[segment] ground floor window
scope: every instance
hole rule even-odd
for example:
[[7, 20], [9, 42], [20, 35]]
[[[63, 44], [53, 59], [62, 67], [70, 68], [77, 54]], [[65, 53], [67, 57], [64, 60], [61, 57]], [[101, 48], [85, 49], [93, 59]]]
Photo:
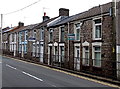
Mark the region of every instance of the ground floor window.
[[19, 52], [20, 54], [22, 50], [22, 46], [20, 45], [19, 45]]
[[58, 47], [56, 45], [54, 48], [54, 61], [57, 62], [58, 62]]
[[36, 57], [39, 57], [39, 44], [37, 44], [36, 51]]
[[60, 46], [60, 62], [64, 62], [64, 46]]
[[25, 44], [24, 47], [24, 53], [27, 53], [27, 44]]
[[99, 67], [101, 66], [101, 47], [99, 46], [94, 46], [93, 49], [93, 65]]

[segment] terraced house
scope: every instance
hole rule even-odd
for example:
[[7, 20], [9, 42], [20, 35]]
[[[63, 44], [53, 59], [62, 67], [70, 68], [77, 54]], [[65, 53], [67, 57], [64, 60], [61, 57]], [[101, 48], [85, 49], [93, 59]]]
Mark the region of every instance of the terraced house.
[[87, 73], [94, 74], [106, 77], [119, 78], [120, 76], [120, 70], [119, 72], [120, 66], [120, 56], [119, 58], [120, 51], [119, 53], [120, 48], [119, 39], [120, 39], [119, 34], [120, 33], [119, 28], [119, 21], [118, 19], [120, 18], [119, 14], [115, 16], [116, 11], [118, 14], [120, 11], [119, 3], [117, 3], [117, 7], [115, 10], [115, 4], [112, 2], [106, 4], [97, 6], [92, 8], [87, 11], [70, 16], [69, 15], [69, 9], [61, 8], [59, 10], [59, 16], [50, 19], [44, 12], [43, 20], [41, 23], [24, 26], [23, 23], [19, 23], [19, 26], [16, 27], [3, 33], [3, 34], [7, 33], [9, 35], [7, 39], [4, 39], [4, 43], [8, 41], [9, 44], [7, 44], [9, 48], [12, 53], [12, 55], [19, 57], [24, 58], [28, 60], [32, 60], [52, 66], [65, 68], [76, 71]]
[[116, 62], [116, 51], [115, 53], [116, 47], [115, 43], [116, 41], [115, 34], [114, 34], [116, 30], [114, 28], [114, 14], [111, 12], [115, 12], [113, 10], [113, 3], [108, 3], [103, 5], [97, 6], [92, 8], [87, 11], [71, 16], [69, 16], [69, 10], [63, 8], [59, 10], [59, 13], [60, 17], [51, 22], [47, 24], [48, 26], [48, 30], [46, 30], [46, 38], [44, 39], [48, 40], [44, 43], [47, 43], [45, 49], [48, 54], [48, 64], [51, 65], [68, 68], [74, 70], [80, 71], [87, 72], [100, 75], [109, 77], [114, 76], [116, 76], [116, 71], [113, 69], [116, 69], [116, 65], [120, 65], [117, 63]]

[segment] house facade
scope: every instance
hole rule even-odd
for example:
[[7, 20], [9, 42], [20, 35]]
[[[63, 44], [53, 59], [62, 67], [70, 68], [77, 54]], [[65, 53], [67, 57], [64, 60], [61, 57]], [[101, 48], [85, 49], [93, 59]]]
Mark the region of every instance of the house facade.
[[[66, 17], [66, 14], [61, 14], [64, 16], [61, 16], [48, 24], [48, 28], [45, 34], [46, 34], [46, 41], [47, 45], [46, 45], [45, 49], [48, 54], [48, 65], [53, 65], [68, 68], [74, 70], [92, 73], [94, 74], [98, 74], [100, 75], [109, 77], [114, 76], [116, 75], [116, 71], [113, 70], [116, 69], [116, 65], [115, 61], [116, 61], [115, 55], [116, 57], [115, 46], [114, 44], [116, 39], [114, 34], [115, 30], [113, 27], [113, 18], [114, 18], [111, 14], [112, 6], [113, 8], [113, 3], [108, 3], [103, 5], [94, 7], [85, 12], [75, 15]], [[68, 13], [68, 10], [64, 9], [62, 9], [64, 13]]]

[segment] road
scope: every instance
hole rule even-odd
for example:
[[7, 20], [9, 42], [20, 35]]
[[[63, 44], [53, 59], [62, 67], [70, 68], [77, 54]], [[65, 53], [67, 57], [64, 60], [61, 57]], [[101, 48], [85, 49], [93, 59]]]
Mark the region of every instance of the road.
[[39, 66], [39, 65], [26, 62], [19, 61], [11, 58], [3, 57], [2, 58], [2, 87], [37, 87], [38, 88], [43, 87], [41, 88], [48, 87], [53, 87], [50, 89], [56, 88], [60, 89], [64, 88], [66, 89], [70, 89], [70, 87], [74, 87], [74, 89], [76, 88], [80, 89], [80, 87], [84, 87], [88, 88], [89, 87], [97, 89], [105, 87], [103, 88], [107, 89], [106, 88], [110, 89], [114, 89], [111, 84], [106, 83], [102, 83], [98, 81], [92, 81], [92, 79], [86, 78], [85, 78], [81, 76], [78, 77], [73, 74], [68, 73], [54, 69], [42, 66]]

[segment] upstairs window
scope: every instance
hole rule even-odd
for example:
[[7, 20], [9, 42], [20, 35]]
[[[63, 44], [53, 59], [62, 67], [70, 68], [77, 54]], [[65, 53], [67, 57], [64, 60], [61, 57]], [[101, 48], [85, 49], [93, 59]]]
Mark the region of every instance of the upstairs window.
[[78, 24], [75, 24], [75, 40], [78, 40], [79, 42], [80, 38], [80, 23], [76, 23]]
[[52, 41], [53, 39], [53, 29], [50, 29], [49, 32], [49, 41]]
[[27, 41], [28, 37], [28, 33], [29, 32], [25, 31], [25, 41]]
[[36, 30], [33, 30], [33, 38], [36, 38]]
[[16, 36], [17, 37], [15, 32], [14, 37], [14, 42], [17, 42]]
[[64, 27], [60, 27], [60, 41], [63, 42], [65, 41], [64, 37], [65, 33], [65, 31]]
[[22, 32], [19, 32], [19, 43], [23, 42], [22, 41]]
[[40, 40], [43, 40], [44, 38], [44, 31], [42, 27], [40, 30]]
[[99, 19], [95, 19], [94, 22], [94, 29], [93, 34], [94, 32], [93, 36], [94, 40], [101, 40], [102, 36], [102, 25], [101, 18]]

